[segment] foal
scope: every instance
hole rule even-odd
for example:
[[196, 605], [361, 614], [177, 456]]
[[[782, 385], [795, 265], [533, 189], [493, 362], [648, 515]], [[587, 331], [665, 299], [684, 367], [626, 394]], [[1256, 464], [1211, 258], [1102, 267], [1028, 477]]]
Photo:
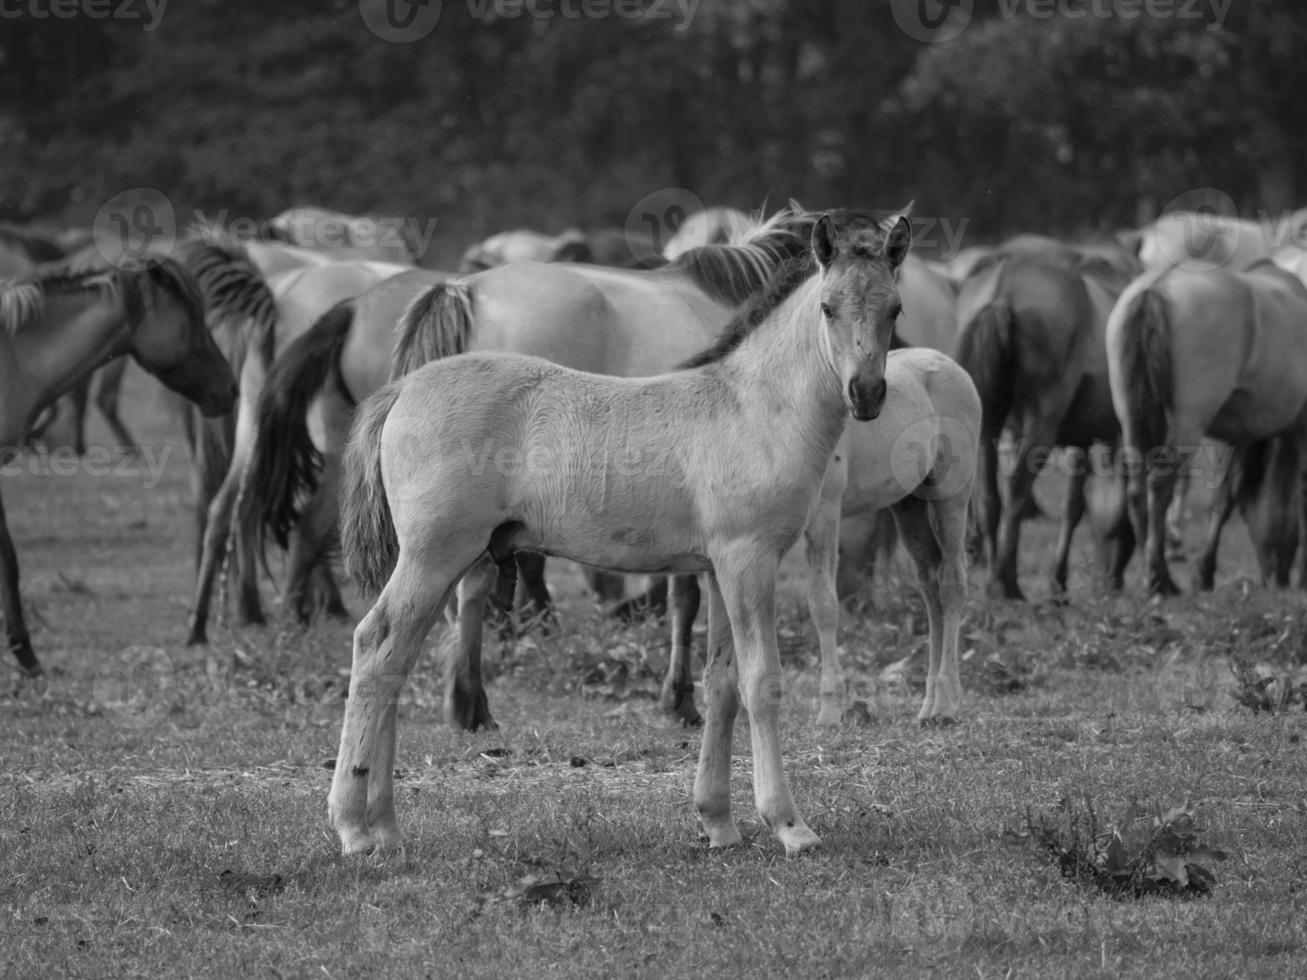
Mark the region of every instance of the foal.
[[520, 548], [565, 557], [598, 567], [640, 573], [711, 573], [706, 723], [695, 786], [695, 802], [712, 847], [740, 840], [729, 804], [732, 729], [741, 700], [750, 714], [756, 806], [790, 855], [820, 843], [795, 806], [782, 766], [778, 724], [781, 675], [775, 628], [775, 578], [781, 557], [806, 526], [849, 413], [863, 421], [877, 417], [886, 398], [885, 360], [901, 307], [894, 272], [910, 249], [909, 223], [901, 218], [888, 233], [860, 220], [838, 227], [828, 214], [817, 221], [811, 239], [819, 273], [709, 365], [668, 375], [632, 380], [587, 374], [527, 356], [471, 353], [433, 362], [379, 391], [360, 408], [345, 463], [344, 542], [347, 561], [363, 589], [382, 593], [355, 633], [351, 686], [329, 802], [330, 816], [346, 854], [393, 846], [399, 841], [393, 798], [396, 699], [428, 634], [461, 578], [459, 613], [476, 619], [493, 584], [495, 566]]

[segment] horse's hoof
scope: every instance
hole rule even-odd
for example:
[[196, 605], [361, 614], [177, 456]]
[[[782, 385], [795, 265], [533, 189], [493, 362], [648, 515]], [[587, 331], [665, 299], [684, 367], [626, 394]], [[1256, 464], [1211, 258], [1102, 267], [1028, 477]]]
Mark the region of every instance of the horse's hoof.
[[843, 711], [841, 705], [831, 704], [821, 704], [815, 724], [819, 727], [837, 727], [841, 725], [843, 720]]
[[474, 695], [457, 688], [449, 692], [446, 701], [446, 718], [449, 726], [463, 730], [473, 732], [483, 728], [488, 731], [496, 730], [498, 726], [494, 721], [488, 709], [488, 703], [483, 689]]
[[709, 847], [713, 849], [734, 846], [742, 841], [742, 837], [734, 821], [729, 819], [723, 823], [705, 826], [704, 830], [708, 840]]
[[793, 857], [807, 850], [811, 850], [821, 844], [821, 839], [801, 820], [797, 820], [790, 826], [782, 827], [777, 830], [777, 836], [784, 848], [787, 857]]
[[660, 697], [660, 707], [665, 714], [678, 720], [686, 727], [698, 727], [702, 725], [702, 718], [694, 704], [693, 684], [687, 688], [677, 684], [670, 684], [663, 687]]
[[186, 645], [190, 647], [208, 645], [209, 641], [206, 628], [197, 626], [192, 628], [186, 641]]
[[923, 718], [919, 718], [919, 725], [924, 729], [941, 729], [953, 727], [957, 724], [957, 720], [953, 717], [944, 715], [939, 715]]

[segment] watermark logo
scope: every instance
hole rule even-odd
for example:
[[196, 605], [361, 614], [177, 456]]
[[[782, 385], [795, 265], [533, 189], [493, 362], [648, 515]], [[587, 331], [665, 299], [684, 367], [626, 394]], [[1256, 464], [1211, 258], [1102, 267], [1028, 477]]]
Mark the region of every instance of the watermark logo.
[[658, 190], [641, 199], [629, 212], [624, 225], [625, 240], [632, 256], [637, 259], [646, 257], [651, 247], [654, 252], [662, 254], [676, 237], [689, 217], [705, 210], [702, 200], [690, 190], [676, 186]]
[[895, 440], [890, 453], [891, 471], [896, 481], [904, 491], [926, 500], [945, 500], [967, 490], [974, 480], [976, 461], [976, 436], [959, 420], [948, 418], [927, 418], [909, 425]]
[[98, 211], [92, 223], [92, 234], [97, 250], [107, 263], [116, 267], [158, 264], [171, 254], [177, 238], [177, 219], [172, 203], [165, 194], [155, 188], [139, 187], [119, 192], [109, 199]]
[[413, 43], [430, 35], [438, 25], [442, 14], [442, 0], [359, 0], [358, 8], [362, 20], [372, 33], [382, 40], [393, 43]]
[[42, 21], [51, 19], [64, 20], [83, 18], [94, 20], [140, 21], [144, 32], [152, 32], [160, 26], [169, 0], [0, 0], [0, 20], [28, 19]]
[[139, 730], [155, 726], [165, 718], [172, 709], [176, 682], [174, 666], [166, 654], [157, 647], [131, 646], [106, 659], [97, 669], [92, 682], [92, 699], [117, 726]]
[[1145, 234], [1138, 257], [1150, 268], [1169, 266], [1204, 270], [1227, 264], [1240, 249], [1241, 245], [1254, 248], [1256, 243], [1241, 243], [1241, 231], [1237, 224], [1238, 211], [1232, 197], [1216, 188], [1195, 188], [1176, 197], [1167, 204], [1158, 220]]
[[891, 5], [892, 16], [900, 29], [912, 39], [925, 43], [941, 43], [953, 40], [960, 36], [970, 24], [974, 11], [974, 0], [892, 0]]

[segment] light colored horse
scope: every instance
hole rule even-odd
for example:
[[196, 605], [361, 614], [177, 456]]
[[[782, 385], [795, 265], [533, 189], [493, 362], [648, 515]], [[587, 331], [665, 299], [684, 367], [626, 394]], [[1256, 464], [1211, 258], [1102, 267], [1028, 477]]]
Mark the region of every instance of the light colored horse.
[[[1307, 287], [1293, 275], [1269, 262], [1258, 262], [1242, 273], [1221, 269], [1194, 270], [1180, 267], [1150, 271], [1126, 288], [1109, 317], [1105, 340], [1112, 396], [1134, 464], [1129, 475], [1128, 503], [1136, 534], [1145, 544], [1147, 587], [1151, 594], [1171, 595], [1180, 592], [1166, 567], [1162, 523], [1179, 474], [1185, 472], [1205, 435], [1239, 448], [1278, 436], [1291, 440], [1304, 461], [1302, 440], [1307, 439]], [[1213, 520], [1205, 549], [1215, 555], [1221, 522]], [[1283, 493], [1293, 495], [1292, 482], [1281, 480]]]
[[1172, 211], [1164, 214], [1155, 221], [1136, 232], [1122, 233], [1122, 244], [1132, 249], [1149, 270], [1161, 270], [1177, 265], [1191, 271], [1198, 271], [1222, 268], [1236, 273], [1263, 259], [1270, 258], [1281, 242], [1277, 231], [1254, 221], [1213, 213], [1186, 211]]
[[339, 467], [356, 406], [389, 381], [396, 326], [410, 304], [420, 294], [449, 279], [448, 273], [414, 269], [394, 275], [331, 308], [308, 330], [290, 342], [272, 364], [257, 409], [257, 430], [245, 479], [248, 493], [258, 506], [257, 531], [261, 539], [265, 528], [289, 553], [283, 604], [306, 624], [314, 608], [308, 587], [311, 571], [337, 548]]
[[726, 207], [714, 207], [688, 215], [663, 247], [662, 254], [669, 260], [674, 260], [691, 249], [708, 245], [728, 243], [745, 235], [758, 223], [756, 219], [737, 209]]
[[[1072, 536], [1084, 513], [1087, 476], [1086, 453], [1097, 440], [1115, 445], [1121, 436], [1110, 392], [1104, 344], [1107, 319], [1116, 300], [1131, 278], [1096, 265], [1096, 272], [1076, 272], [1061, 265], [1014, 256], [983, 267], [963, 284], [958, 307], [967, 318], [961, 325], [956, 357], [974, 380], [984, 406], [984, 433], [981, 444], [979, 519], [993, 593], [1012, 599], [1024, 599], [1017, 575], [1020, 523], [1031, 502], [1034, 480], [1053, 447], [1068, 447], [1071, 465], [1051, 582], [1054, 594], [1065, 593]], [[1006, 426], [1018, 436], [1001, 494], [997, 443]], [[1122, 556], [1111, 574], [1116, 588], [1133, 543], [1122, 545]]]
[[[165, 261], [143, 270], [82, 273], [47, 271], [0, 286], [0, 447], [18, 446], [41, 410], [104, 360], [129, 355], [164, 384], [191, 399], [208, 415], [228, 411], [236, 399], [236, 380], [205, 326], [202, 300], [192, 280], [176, 263]], [[42, 673], [31, 646], [20, 599], [17, 560], [0, 501], [0, 588], [8, 645], [27, 674]]]
[[554, 237], [527, 228], [498, 233], [468, 248], [462, 256], [459, 267], [460, 274], [471, 274], [519, 261], [585, 263], [628, 269], [648, 269], [661, 267], [666, 261], [645, 237], [616, 228], [606, 228], [588, 232], [573, 227]]
[[[821, 274], [701, 368], [642, 380], [584, 374], [538, 359], [502, 354], [472, 354], [431, 363], [376, 393], [361, 409], [346, 459], [344, 543], [348, 563], [363, 589], [382, 593], [355, 633], [351, 684], [328, 805], [345, 854], [392, 848], [399, 840], [393, 797], [396, 699], [429, 631], [458, 586], [459, 629], [477, 628], [496, 565], [519, 548], [557, 554], [598, 566], [633, 572], [711, 572], [707, 719], [695, 787], [695, 802], [712, 847], [741, 840], [730, 810], [731, 735], [741, 700], [750, 716], [756, 805], [790, 855], [819, 844], [794, 804], [782, 766], [778, 719], [782, 680], [774, 624], [775, 580], [780, 557], [806, 525], [849, 414], [866, 421], [879, 415], [886, 397], [885, 361], [899, 304], [892, 271], [906, 253], [911, 235], [905, 219], [886, 237], [876, 226], [839, 228], [823, 217], [812, 234]], [[923, 580], [965, 590], [961, 559], [966, 509], [930, 504], [905, 508], [906, 534], [923, 542]], [[957, 634], [940, 638], [941, 656], [931, 658], [928, 714], [952, 712], [957, 695]], [[469, 464], [469, 451], [503, 457], [484, 468]], [[923, 480], [935, 469], [924, 459]]]
[[318, 207], [301, 206], [288, 209], [268, 220], [263, 227], [263, 233], [270, 239], [320, 254], [329, 261], [372, 261], [412, 266], [418, 257], [419, 248], [407, 223], [383, 222], [369, 216], [356, 216]]
[[[239, 622], [259, 624], [265, 621], [259, 596], [254, 541], [248, 520], [232, 522], [253, 448], [258, 400], [268, 371], [277, 355], [294, 339], [309, 329], [323, 313], [341, 301], [353, 297], [385, 278], [404, 272], [409, 267], [384, 263], [348, 261], [296, 269], [280, 274], [269, 283], [276, 305], [262, 331], [262, 342], [251, 349], [240, 370], [240, 392], [229, 464], [222, 482], [209, 505], [189, 625], [188, 644], [207, 643], [207, 621], [214, 587], [233, 527], [240, 532], [235, 537], [235, 566], [238, 574], [237, 609]], [[319, 566], [322, 573], [318, 585], [324, 590], [330, 611], [343, 615], [343, 605], [326, 566]], [[253, 509], [256, 502], [249, 496], [243, 506]]]
[[[662, 373], [710, 342], [727, 323], [735, 307], [764, 285], [785, 260], [808, 251], [807, 232], [816, 218], [785, 211], [757, 227], [735, 245], [705, 247], [686, 254], [660, 271], [615, 270], [586, 265], [514, 263], [428, 290], [406, 313], [398, 349], [401, 373], [434, 358], [470, 350], [505, 350], [545, 357], [576, 369], [635, 376]], [[398, 293], [387, 289], [379, 302], [370, 304], [346, 326], [343, 312], [319, 324], [277, 362], [275, 384], [260, 411], [260, 432], [249, 478], [253, 494], [263, 501], [263, 526], [280, 540], [297, 520], [305, 497], [311, 499], [315, 530], [298, 543], [313, 551], [318, 532], [329, 526], [337, 471], [327, 471], [317, 484], [318, 449], [297, 412], [319, 393], [331, 403], [340, 397], [339, 385], [322, 385], [338, 367], [329, 364], [330, 349], [341, 343], [388, 352], [396, 345], [391, 304]], [[541, 557], [524, 555], [519, 560], [521, 580], [534, 613], [546, 612], [550, 604]], [[467, 728], [490, 723], [469, 706], [450, 708]], [[370, 392], [365, 383], [380, 381], [361, 371], [353, 376], [356, 403]], [[328, 457], [339, 456], [338, 430], [328, 429], [324, 449]], [[338, 404], [329, 411], [339, 418], [344, 409]]]

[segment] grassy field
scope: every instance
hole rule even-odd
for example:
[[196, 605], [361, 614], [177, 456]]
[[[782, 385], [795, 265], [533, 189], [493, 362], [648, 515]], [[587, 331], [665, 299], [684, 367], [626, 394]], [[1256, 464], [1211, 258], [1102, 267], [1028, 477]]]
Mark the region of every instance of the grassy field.
[[[157, 409], [152, 386], [134, 373], [128, 421], [155, 453], [128, 472], [23, 461], [2, 479], [39, 655], [52, 675], [43, 685], [20, 684], [12, 661], [0, 668], [0, 976], [319, 976], [1271, 977], [1307, 975], [1307, 788], [1303, 709], [1257, 715], [1234, 699], [1230, 654], [1286, 668], [1303, 658], [1303, 598], [1258, 589], [1243, 528], [1231, 528], [1218, 592], [1159, 605], [1094, 595], [1079, 561], [1070, 606], [989, 604], [976, 583], [966, 630], [965, 720], [953, 730], [923, 731], [914, 724], [920, 669], [899, 663], [923, 647], [924, 616], [912, 590], [892, 575], [879, 582], [842, 624], [852, 698], [868, 708], [841, 730], [816, 730], [816, 645], [803, 609], [798, 564], [785, 568], [782, 643], [787, 665], [786, 756], [798, 803], [825, 846], [790, 861], [753, 815], [744, 719], [733, 787], [746, 845], [713, 853], [701, 842], [689, 796], [699, 736], [665, 722], [649, 697], [665, 646], [657, 629], [622, 632], [601, 619], [567, 571], [557, 570], [564, 631], [491, 658], [490, 700], [501, 731], [468, 735], [442, 726], [435, 649], [421, 662], [400, 709], [397, 797], [407, 847], [392, 857], [342, 861], [325, 812], [350, 657], [349, 628], [217, 630], [211, 648], [182, 647], [192, 570], [186, 453]], [[1116, 897], [1067, 877], [1029, 832], [1028, 817], [1087, 804], [1109, 825], [1135, 800], [1147, 812], [1193, 801], [1204, 841], [1228, 852], [1211, 895]], [[1055, 529], [1029, 524], [1024, 586], [1040, 598]], [[168, 455], [157, 484], [145, 466]]]

